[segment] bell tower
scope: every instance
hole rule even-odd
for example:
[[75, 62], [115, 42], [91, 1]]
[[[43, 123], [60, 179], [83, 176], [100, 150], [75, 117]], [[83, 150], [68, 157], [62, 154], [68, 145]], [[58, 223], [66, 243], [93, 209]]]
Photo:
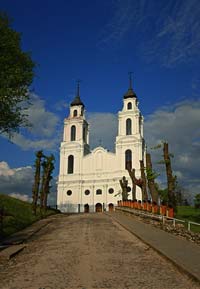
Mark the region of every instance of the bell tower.
[[68, 117], [64, 119], [64, 127], [63, 140], [61, 144], [60, 151], [60, 176], [71, 174], [76, 175], [81, 173], [81, 163], [82, 157], [86, 155], [90, 152], [89, 143], [89, 135], [88, 124], [85, 118], [85, 107], [80, 97], [80, 85], [79, 80], [77, 86], [77, 91], [76, 95], [70, 105], [70, 109]]
[[135, 168], [136, 172], [136, 176], [140, 174], [140, 160], [144, 160], [144, 150], [143, 127], [143, 118], [140, 111], [138, 107], [139, 102], [137, 96], [132, 87], [132, 76], [130, 72], [129, 79], [129, 87], [123, 98], [123, 106], [122, 110], [118, 114], [118, 134], [116, 138], [116, 153], [118, 160], [119, 165], [119, 169], [122, 171], [126, 170], [128, 166]]

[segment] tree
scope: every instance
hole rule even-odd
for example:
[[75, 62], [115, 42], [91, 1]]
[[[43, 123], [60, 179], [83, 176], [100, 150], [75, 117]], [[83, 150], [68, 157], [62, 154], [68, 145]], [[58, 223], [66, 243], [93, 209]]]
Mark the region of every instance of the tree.
[[174, 208], [175, 211], [176, 209], [176, 198], [175, 194], [176, 180], [176, 176], [173, 176], [171, 165], [171, 161], [169, 152], [168, 148], [168, 144], [169, 143], [165, 142], [163, 144], [163, 154], [166, 170], [167, 180], [168, 196], [168, 200], [169, 200], [168, 204]]
[[200, 209], [200, 194], [198, 194], [195, 196], [194, 203], [196, 210], [197, 208]]
[[155, 183], [155, 178], [159, 175], [155, 173], [152, 168], [151, 156], [148, 152], [146, 155], [146, 170], [148, 185], [149, 190], [152, 198], [152, 202], [154, 202], [158, 203], [158, 192], [157, 187]]
[[42, 164], [43, 170], [43, 174], [41, 187], [40, 194], [40, 205], [41, 209], [47, 210], [46, 209], [47, 205], [47, 201], [48, 195], [50, 192], [50, 187], [51, 189], [50, 182], [52, 178], [52, 173], [54, 169], [54, 164], [55, 158], [52, 154], [48, 157], [45, 157], [45, 158]]
[[142, 186], [141, 191], [142, 189], [142, 200], [148, 201], [146, 200], [148, 200], [147, 187], [146, 177], [145, 173], [144, 162], [143, 160], [140, 160], [140, 168], [141, 172]]
[[40, 179], [41, 163], [42, 159], [44, 156], [42, 150], [35, 152], [36, 157], [35, 164], [35, 173], [34, 182], [32, 190], [32, 209], [34, 214], [36, 215], [36, 212], [38, 197], [40, 185]]
[[3, 13], [0, 13], [0, 133], [7, 133], [11, 137], [13, 132], [18, 131], [20, 127], [28, 125], [27, 117], [24, 112], [25, 104], [27, 105], [29, 98], [29, 87], [33, 81], [35, 64], [32, 60], [29, 53], [22, 51], [21, 46], [21, 35], [17, 32], [11, 28], [11, 24], [9, 19], [7, 15]]
[[128, 199], [128, 181], [124, 175], [123, 178], [120, 180], [119, 180], [121, 188], [122, 188], [122, 201], [127, 201]]
[[132, 182], [132, 200], [135, 200], [136, 198], [136, 185], [135, 181], [136, 181], [135, 173], [135, 169], [131, 169], [128, 167], [127, 169]]

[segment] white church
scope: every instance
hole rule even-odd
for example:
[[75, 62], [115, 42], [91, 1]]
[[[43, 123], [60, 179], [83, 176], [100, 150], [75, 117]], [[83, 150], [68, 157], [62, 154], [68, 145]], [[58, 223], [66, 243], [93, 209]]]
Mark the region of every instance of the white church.
[[[77, 94], [70, 106], [69, 116], [64, 119], [64, 127], [63, 140], [60, 147], [60, 167], [58, 183], [57, 198], [57, 207], [63, 212], [70, 212], [74, 213], [85, 212], [90, 212], [113, 211], [118, 201], [122, 199], [121, 192], [122, 192], [119, 180], [124, 176], [128, 179], [128, 183], [131, 188], [131, 180], [126, 169], [128, 164], [135, 168], [136, 177], [140, 178], [140, 160], [144, 160], [145, 150], [145, 144], [143, 136], [143, 118], [138, 107], [138, 99], [132, 87], [132, 82], [130, 77], [130, 83], [129, 88], [123, 99], [123, 106], [122, 110], [118, 112], [118, 132], [115, 143], [115, 153], [111, 152], [100, 146], [90, 151], [89, 140], [89, 125], [85, 116], [85, 106], [80, 98], [79, 87], [78, 83]], [[141, 200], [141, 190], [137, 186], [136, 198]], [[132, 197], [130, 192], [130, 199]]]

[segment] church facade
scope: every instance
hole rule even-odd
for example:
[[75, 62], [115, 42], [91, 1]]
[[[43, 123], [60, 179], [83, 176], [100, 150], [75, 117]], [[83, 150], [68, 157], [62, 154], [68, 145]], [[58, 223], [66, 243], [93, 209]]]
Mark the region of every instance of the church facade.
[[[90, 151], [89, 140], [89, 126], [85, 116], [85, 107], [79, 95], [79, 85], [77, 90], [77, 94], [70, 106], [69, 116], [64, 121], [64, 127], [63, 140], [60, 147], [60, 168], [58, 181], [57, 200], [57, 207], [63, 212], [71, 212], [75, 213], [82, 212], [97, 212], [105, 210], [114, 210], [118, 200], [121, 200], [121, 188], [119, 180], [124, 176], [128, 179], [129, 189], [131, 199], [131, 180], [127, 170], [127, 166], [135, 168], [136, 177], [140, 178], [140, 160], [144, 161], [145, 149], [145, 144], [143, 136], [143, 118], [138, 107], [138, 99], [132, 88], [131, 79], [130, 80], [130, 86], [123, 98], [123, 105], [122, 110], [118, 112], [118, 133], [116, 137], [115, 148], [115, 152], [110, 152], [100, 146]], [[136, 195], [136, 199], [141, 199], [141, 190], [137, 186]]]

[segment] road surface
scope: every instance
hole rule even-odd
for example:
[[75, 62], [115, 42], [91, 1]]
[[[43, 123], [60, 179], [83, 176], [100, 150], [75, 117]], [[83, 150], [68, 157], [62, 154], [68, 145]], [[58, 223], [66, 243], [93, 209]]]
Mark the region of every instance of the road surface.
[[93, 213], [89, 214], [61, 215], [35, 235], [33, 239], [28, 242], [26, 247], [21, 253], [4, 265], [0, 266], [0, 289], [7, 289], [81, 289], [103, 288], [124, 289], [169, 289], [185, 289], [200, 288], [200, 286], [183, 273], [179, 272], [177, 268], [117, 223], [110, 217], [103, 213]]

